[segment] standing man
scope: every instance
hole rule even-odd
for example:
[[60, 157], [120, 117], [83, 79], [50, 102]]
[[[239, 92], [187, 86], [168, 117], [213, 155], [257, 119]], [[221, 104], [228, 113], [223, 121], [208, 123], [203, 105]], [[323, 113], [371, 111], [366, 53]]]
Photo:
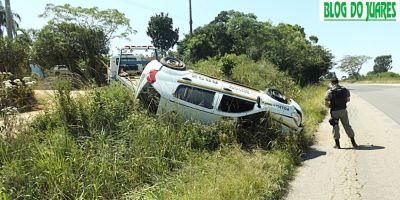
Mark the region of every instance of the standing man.
[[325, 105], [330, 108], [331, 120], [330, 118], [329, 122], [333, 127], [333, 135], [335, 142], [334, 148], [341, 149], [339, 139], [340, 139], [339, 126], [339, 119], [342, 124], [348, 136], [351, 140], [352, 145], [355, 149], [358, 146], [355, 141], [354, 136], [354, 132], [349, 122], [348, 114], [346, 108], [347, 108], [346, 104], [350, 101], [350, 91], [345, 88], [339, 85], [339, 81], [336, 77], [331, 80], [331, 86], [326, 95], [325, 100]]

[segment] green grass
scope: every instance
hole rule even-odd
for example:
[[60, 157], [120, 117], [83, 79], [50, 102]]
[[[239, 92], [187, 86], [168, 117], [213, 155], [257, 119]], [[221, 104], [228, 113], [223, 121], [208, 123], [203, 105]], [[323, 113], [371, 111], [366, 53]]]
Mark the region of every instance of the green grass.
[[314, 141], [314, 135], [319, 125], [327, 114], [327, 110], [324, 104], [324, 99], [328, 86], [326, 85], [311, 85], [303, 88], [300, 96], [298, 101], [304, 113], [304, 124], [305, 126], [303, 131], [304, 137], [304, 142], [303, 147], [310, 146]]
[[275, 199], [284, 195], [287, 188], [288, 180], [292, 177], [295, 166], [292, 158], [288, 153], [281, 151], [268, 152], [261, 150], [255, 150], [251, 152], [244, 151], [238, 146], [226, 146], [213, 153], [203, 153], [199, 155], [193, 155], [194, 159], [190, 160], [175, 176], [164, 180], [159, 184], [154, 187], [144, 188], [127, 195], [127, 199], [138, 199], [142, 198], [155, 199], [256, 199]]

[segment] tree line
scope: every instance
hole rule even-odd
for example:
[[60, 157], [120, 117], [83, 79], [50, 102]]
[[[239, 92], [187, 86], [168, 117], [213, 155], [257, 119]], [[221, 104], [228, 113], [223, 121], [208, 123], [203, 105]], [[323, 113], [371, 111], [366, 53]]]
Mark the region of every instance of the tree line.
[[[364, 55], [347, 55], [339, 62], [341, 63], [338, 67], [340, 70], [348, 74], [348, 78], [354, 77], [357, 81], [359, 79], [360, 75], [360, 71], [365, 63], [371, 59], [371, 57]], [[369, 72], [370, 74], [387, 72], [392, 69], [392, 55], [380, 55], [382, 56], [377, 56], [374, 60], [374, 62], [373, 71]]]

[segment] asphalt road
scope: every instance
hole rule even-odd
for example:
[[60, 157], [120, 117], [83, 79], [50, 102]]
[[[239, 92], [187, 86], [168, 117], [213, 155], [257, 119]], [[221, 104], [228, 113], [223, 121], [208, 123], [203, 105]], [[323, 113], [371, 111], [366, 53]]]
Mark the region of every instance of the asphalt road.
[[334, 143], [331, 132], [332, 127], [327, 122], [328, 116], [322, 124], [316, 134], [316, 143], [304, 157], [304, 161], [298, 171], [296, 178], [292, 181], [289, 194], [286, 198], [295, 200], [300, 199], [304, 200], [336, 199], [340, 200], [347, 199], [391, 199], [395, 200], [400, 199], [400, 105], [400, 86], [366, 85], [352, 85], [346, 85], [351, 91], [351, 100], [348, 104], [348, 109], [350, 122], [355, 132], [357, 141], [361, 148], [354, 149], [341, 126], [341, 142], [343, 149], [333, 149]]
[[350, 84], [344, 86], [352, 92], [356, 94], [360, 97], [368, 102], [387, 115], [395, 121], [400, 124], [400, 85], [370, 85]]

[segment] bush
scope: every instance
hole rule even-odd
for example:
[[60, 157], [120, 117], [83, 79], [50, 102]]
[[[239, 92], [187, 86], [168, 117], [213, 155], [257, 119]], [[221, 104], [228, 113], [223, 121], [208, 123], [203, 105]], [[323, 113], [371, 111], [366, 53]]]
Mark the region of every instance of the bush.
[[33, 91], [31, 87], [36, 82], [32, 81], [25, 81], [14, 77], [11, 73], [5, 72], [0, 72], [0, 85], [1, 83], [0, 92], [0, 110], [9, 107], [16, 107], [20, 111], [24, 111], [29, 110], [33, 107], [36, 102], [35, 100]]
[[230, 60], [229, 56], [224, 56], [226, 57], [221, 58], [222, 66], [221, 65], [221, 70], [224, 75], [228, 77], [232, 75], [232, 71], [235, 66], [235, 62], [231, 59]]
[[12, 40], [8, 38], [6, 38], [0, 37], [0, 72], [10, 72], [16, 75], [22, 76], [23, 74], [27, 74], [28, 72], [27, 68], [28, 58], [28, 53], [29, 47], [28, 47], [24, 44], [18, 40]]

